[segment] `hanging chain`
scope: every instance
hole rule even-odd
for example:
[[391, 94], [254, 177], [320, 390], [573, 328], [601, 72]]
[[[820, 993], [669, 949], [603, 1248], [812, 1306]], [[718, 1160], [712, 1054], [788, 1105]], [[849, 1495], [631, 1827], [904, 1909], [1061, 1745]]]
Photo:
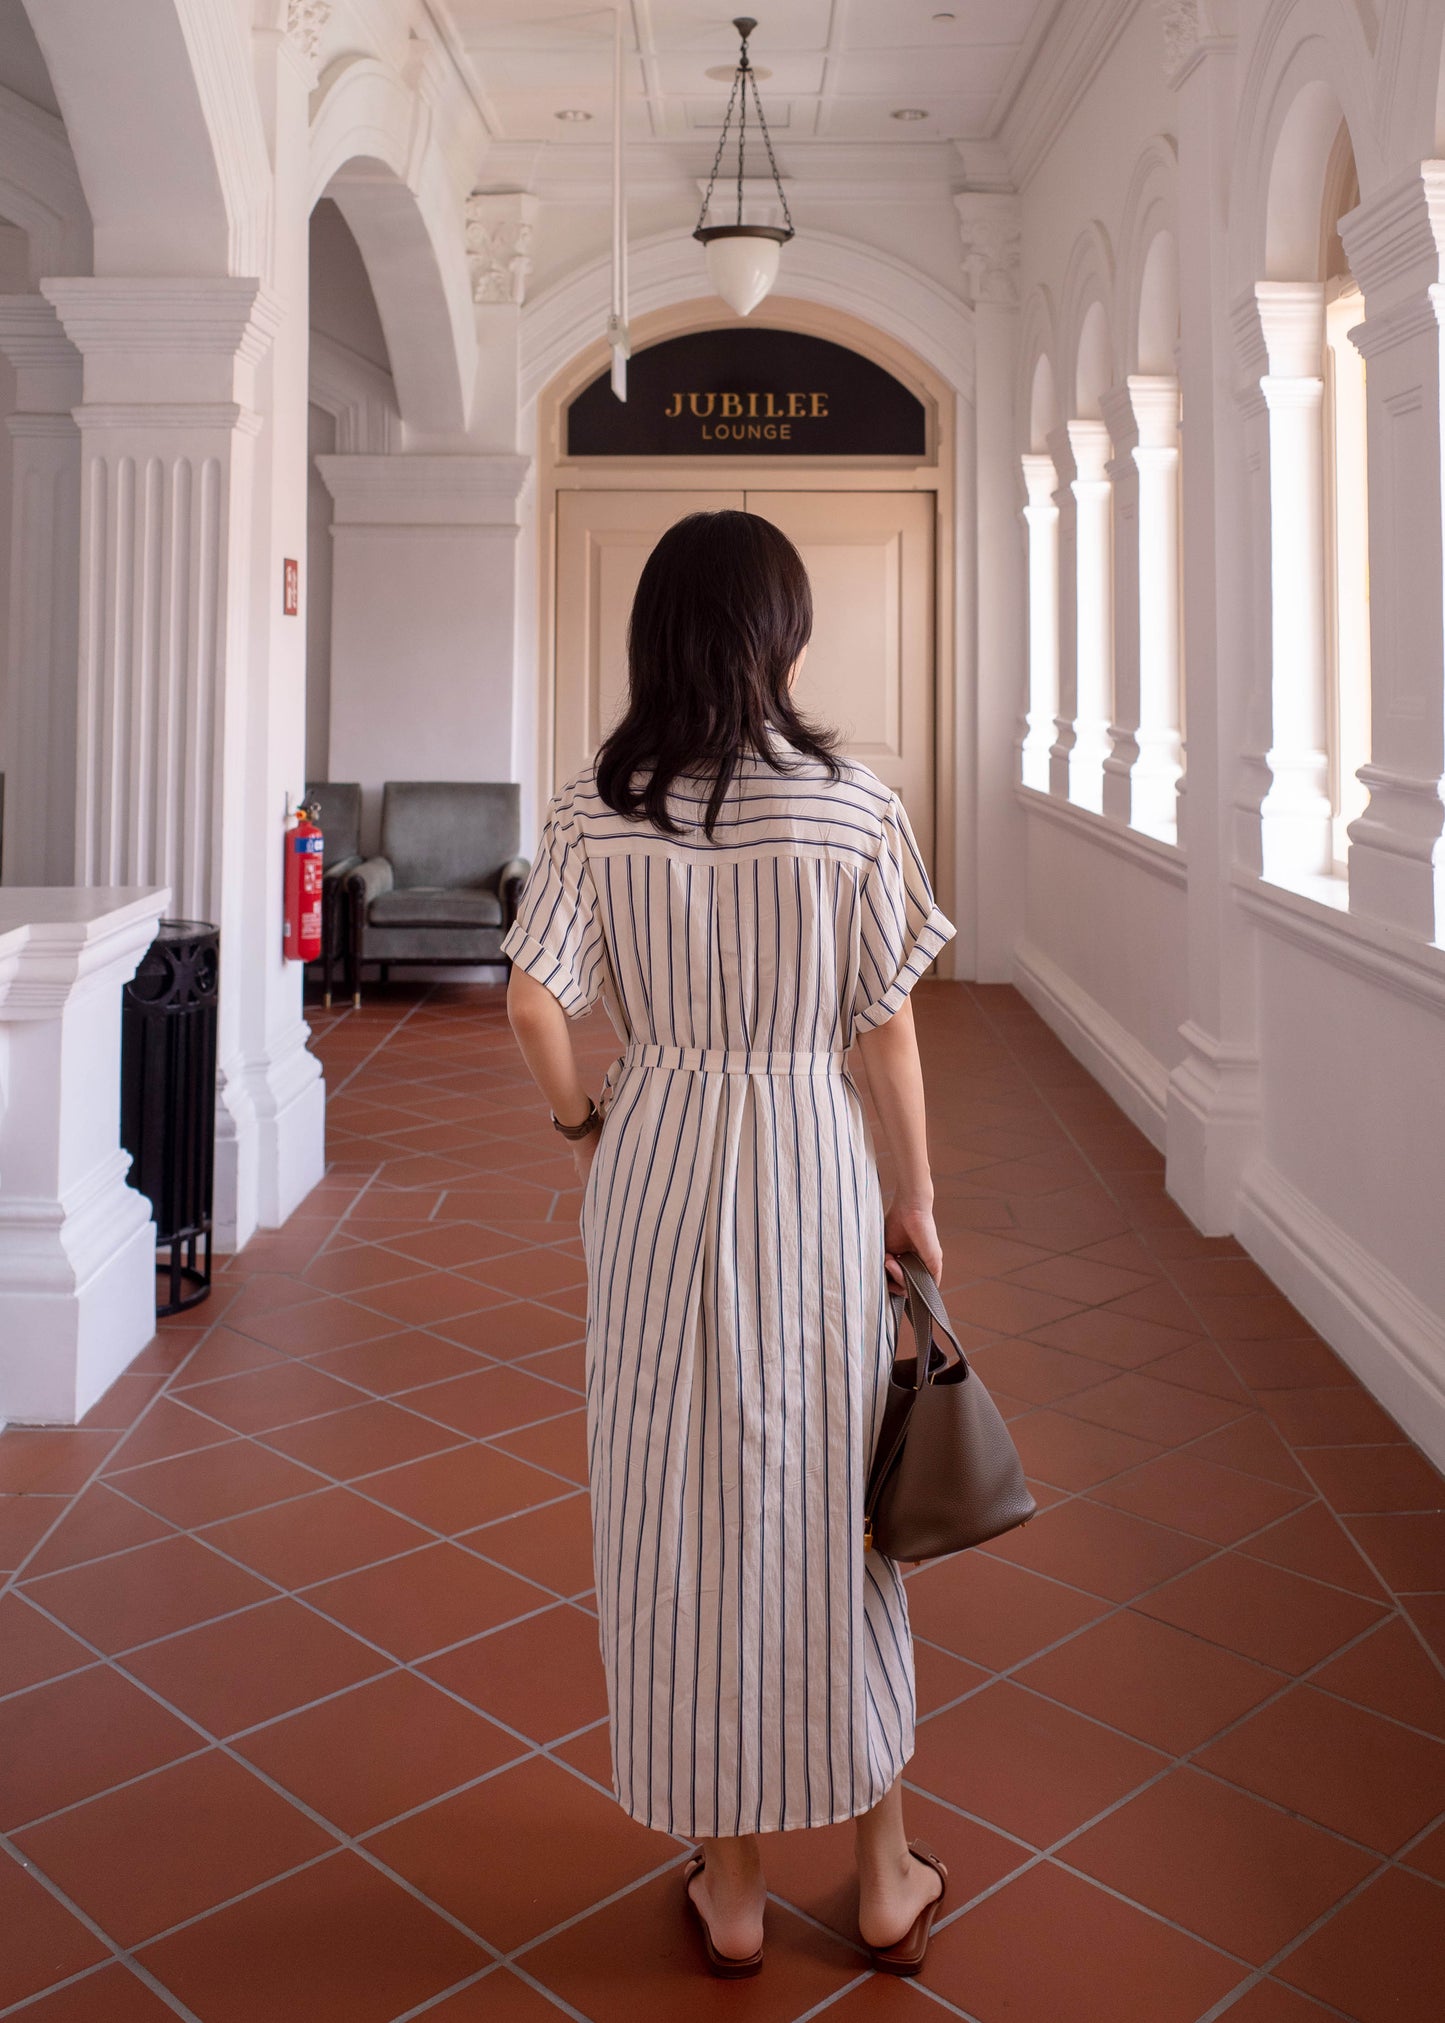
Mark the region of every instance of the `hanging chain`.
[[755, 107], [765, 146], [769, 166], [781, 206], [788, 235], [793, 236], [795, 231], [786, 196], [776, 162], [769, 132], [758, 92], [755, 77], [752, 84]]
[[738, 155], [736, 185], [738, 226], [743, 222], [747, 104], [747, 88], [751, 84], [757, 120], [764, 141], [769, 167], [781, 207], [788, 237], [796, 234], [778, 168], [755, 77], [748, 57], [747, 38], [743, 36], [740, 55], [715, 156], [698, 220], [698, 232], [705, 226], [732, 123], [735, 105], [739, 112]]
[[734, 80], [717, 149], [699, 219], [698, 230], [702, 229], [706, 221], [713, 193], [732, 120], [734, 106], [742, 80], [742, 72], [739, 71]]

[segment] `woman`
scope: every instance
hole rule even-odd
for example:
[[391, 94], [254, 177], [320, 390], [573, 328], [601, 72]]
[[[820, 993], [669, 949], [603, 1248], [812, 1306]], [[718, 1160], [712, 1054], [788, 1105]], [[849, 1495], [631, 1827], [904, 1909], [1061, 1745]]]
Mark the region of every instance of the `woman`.
[[[863, 1545], [863, 1492], [893, 1352], [884, 1256], [912, 1249], [939, 1275], [921, 1073], [908, 992], [955, 930], [937, 908], [903, 808], [870, 771], [837, 756], [837, 737], [804, 721], [789, 697], [813, 624], [808, 577], [792, 544], [764, 518], [733, 511], [691, 515], [664, 535], [644, 568], [630, 620], [628, 710], [594, 761], [556, 794], [505, 950], [513, 960], [508, 1013], [525, 1058], [578, 1160], [588, 1284], [587, 1394], [596, 1583], [617, 1799], [639, 1821], [702, 1842], [684, 1877], [714, 1971], [739, 1976], [760, 1966], [765, 1889], [758, 1834], [856, 1818], [861, 1934], [880, 1968], [916, 1973], [947, 1877], [938, 1859], [905, 1839], [899, 1776], [913, 1749], [914, 1691], [907, 1605], [898, 1567]], [[594, 1105], [579, 1078], [566, 1024], [601, 996], [625, 1046]], [[872, 1144], [846, 1056], [856, 1042], [896, 1170], [897, 1188], [885, 1222]]]

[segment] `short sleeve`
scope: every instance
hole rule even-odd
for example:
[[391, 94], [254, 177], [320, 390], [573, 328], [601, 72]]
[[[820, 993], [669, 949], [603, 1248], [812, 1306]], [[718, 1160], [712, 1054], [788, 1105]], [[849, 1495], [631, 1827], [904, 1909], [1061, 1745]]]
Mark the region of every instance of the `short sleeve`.
[[579, 1015], [596, 1002], [604, 978], [605, 952], [596, 891], [581, 837], [567, 802], [559, 795], [549, 806], [533, 865], [519, 898], [516, 918], [502, 941], [503, 953], [548, 989], [571, 1017]]
[[905, 810], [894, 794], [883, 818], [880, 848], [861, 878], [859, 889], [860, 927], [859, 971], [853, 1009], [853, 1031], [875, 1030], [899, 1010], [918, 979], [957, 930], [938, 907]]

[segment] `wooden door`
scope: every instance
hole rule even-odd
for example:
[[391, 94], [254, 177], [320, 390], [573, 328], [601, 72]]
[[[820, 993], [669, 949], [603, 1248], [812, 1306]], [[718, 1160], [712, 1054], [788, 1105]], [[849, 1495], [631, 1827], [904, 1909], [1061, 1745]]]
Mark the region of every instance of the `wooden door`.
[[935, 821], [934, 576], [934, 495], [915, 492], [749, 492], [746, 508], [774, 522], [797, 546], [813, 583], [814, 633], [795, 693], [800, 710], [842, 731], [846, 752], [875, 772], [903, 801], [926, 863], [933, 866]]
[[557, 785], [585, 766], [620, 713], [627, 693], [626, 630], [633, 597], [646, 558], [665, 530], [692, 512], [744, 508], [743, 491], [567, 491], [558, 494], [555, 759]]
[[628, 613], [644, 561], [663, 531], [690, 511], [746, 508], [775, 522], [798, 547], [814, 585], [815, 633], [796, 689], [801, 709], [842, 731], [845, 752], [869, 767], [904, 800], [924, 859], [932, 868], [934, 851], [934, 495], [914, 492], [670, 491], [564, 492], [558, 495], [556, 779], [562, 781], [588, 761], [621, 707], [626, 691], [625, 635]]

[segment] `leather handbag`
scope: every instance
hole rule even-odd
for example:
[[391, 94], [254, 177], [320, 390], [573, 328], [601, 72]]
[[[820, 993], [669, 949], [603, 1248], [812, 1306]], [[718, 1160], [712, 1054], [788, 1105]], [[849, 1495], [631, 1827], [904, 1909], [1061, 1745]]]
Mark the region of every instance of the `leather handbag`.
[[1027, 1522], [1036, 1510], [1015, 1444], [981, 1379], [969, 1366], [949, 1320], [937, 1285], [916, 1253], [899, 1256], [907, 1294], [888, 1289], [900, 1351], [905, 1306], [914, 1339], [914, 1355], [896, 1354], [865, 1498], [865, 1544], [895, 1560], [924, 1560], [975, 1546]]

